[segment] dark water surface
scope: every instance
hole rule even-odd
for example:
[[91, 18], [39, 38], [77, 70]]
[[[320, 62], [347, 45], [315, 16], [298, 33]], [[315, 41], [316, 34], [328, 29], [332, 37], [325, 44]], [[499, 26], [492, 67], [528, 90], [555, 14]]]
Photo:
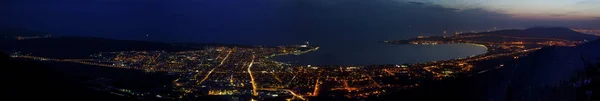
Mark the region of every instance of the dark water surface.
[[319, 50], [300, 55], [291, 55], [274, 57], [274, 59], [279, 61], [298, 64], [313, 65], [358, 65], [381, 64], [391, 64], [414, 63], [444, 60], [466, 57], [485, 53], [486, 49], [485, 47], [468, 44], [453, 44], [431, 45], [402, 45], [381, 43], [359, 44], [352, 44], [348, 43], [348, 44], [320, 46]]

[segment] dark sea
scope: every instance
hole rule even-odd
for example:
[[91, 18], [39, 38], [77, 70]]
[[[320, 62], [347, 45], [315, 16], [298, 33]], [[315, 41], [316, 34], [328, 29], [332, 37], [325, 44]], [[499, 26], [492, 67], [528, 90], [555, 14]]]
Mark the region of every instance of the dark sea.
[[408, 44], [404, 45], [381, 43], [374, 42], [370, 44], [354, 44], [350, 43], [338, 45], [326, 46], [321, 46], [319, 50], [299, 55], [291, 55], [274, 57], [275, 60], [288, 63], [308, 65], [360, 65], [383, 64], [392, 64], [415, 63], [444, 60], [466, 57], [485, 53], [487, 51], [485, 47], [468, 44], [452, 44], [430, 45], [416, 45]]

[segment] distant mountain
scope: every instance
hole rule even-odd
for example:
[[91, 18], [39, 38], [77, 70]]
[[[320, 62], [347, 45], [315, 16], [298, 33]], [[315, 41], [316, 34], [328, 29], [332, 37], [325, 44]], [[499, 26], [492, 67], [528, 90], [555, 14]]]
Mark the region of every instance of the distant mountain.
[[31, 39], [30, 40], [10, 41], [0, 43], [0, 49], [7, 51], [19, 51], [25, 53], [33, 53], [33, 55], [40, 56], [59, 58], [85, 58], [92, 54], [100, 52], [123, 51], [141, 51], [139, 50], [157, 51], [161, 50], [168, 51], [175, 51], [192, 50], [197, 48], [195, 48], [173, 45], [165, 43], [140, 41], [120, 40], [107, 39], [103, 38], [85, 37], [59, 37], [57, 38]]
[[0, 28], [0, 37], [8, 37], [25, 36], [39, 36], [48, 34], [49, 33], [45, 33], [36, 31], [27, 30], [25, 29], [13, 28]]
[[406, 40], [390, 41], [386, 41], [387, 43], [404, 44], [408, 44], [412, 42], [427, 41], [436, 41], [445, 42], [462, 41], [485, 42], [512, 42], [516, 41], [539, 42], [554, 41], [558, 40], [579, 41], [590, 41], [595, 40], [600, 38], [599, 36], [581, 33], [572, 30], [568, 28], [554, 27], [543, 28], [542, 26], [537, 28], [532, 28], [520, 30], [521, 29], [503, 30], [487, 32], [473, 33], [458, 34], [460, 35], [446, 37], [440, 36], [434, 36], [428, 37], [414, 38]]
[[577, 32], [572, 30], [568, 28], [556, 27], [549, 27], [545, 28], [543, 27], [539, 27], [537, 28], [532, 28], [521, 30], [504, 30], [488, 32], [476, 33], [477, 34], [487, 34], [502, 35], [506, 36], [525, 37], [546, 38], [553, 38], [569, 40], [573, 41], [590, 40], [594, 40], [598, 39], [598, 36], [591, 35]]

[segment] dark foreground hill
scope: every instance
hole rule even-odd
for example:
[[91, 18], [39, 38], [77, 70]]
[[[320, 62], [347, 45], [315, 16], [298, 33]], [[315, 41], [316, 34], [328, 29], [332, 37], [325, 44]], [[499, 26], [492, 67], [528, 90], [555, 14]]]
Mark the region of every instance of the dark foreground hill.
[[600, 40], [596, 40], [576, 47], [547, 47], [532, 53], [518, 60], [507, 59], [507, 60], [502, 68], [481, 74], [425, 83], [421, 87], [393, 93], [388, 95], [384, 95], [367, 99], [369, 101], [384, 101], [397, 100], [420, 101], [508, 101], [556, 101], [600, 100], [600, 44]]
[[105, 93], [106, 92], [98, 92], [90, 90], [90, 89], [74, 79], [75, 77], [70, 76], [58, 69], [54, 67], [37, 62], [10, 59], [7, 55], [0, 53], [0, 64], [2, 64], [3, 72], [0, 77], [4, 83], [2, 87], [1, 86], [3, 95], [0, 99], [5, 101], [14, 100], [19, 100], [23, 101], [30, 100], [62, 101], [133, 101], [138, 99], [117, 96]]
[[542, 100], [546, 101], [551, 100], [600, 100], [600, 83], [597, 82], [600, 81], [600, 40], [596, 40], [576, 47], [550, 47], [539, 50], [520, 60], [520, 63], [512, 68], [514, 72], [506, 73], [510, 81], [505, 83], [510, 91], [507, 95], [509, 100]]

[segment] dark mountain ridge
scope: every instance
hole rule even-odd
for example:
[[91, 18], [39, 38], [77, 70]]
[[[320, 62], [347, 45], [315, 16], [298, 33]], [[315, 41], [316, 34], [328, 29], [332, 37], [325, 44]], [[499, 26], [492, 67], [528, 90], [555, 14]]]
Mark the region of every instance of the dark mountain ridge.
[[8, 37], [25, 36], [35, 36], [46, 35], [49, 33], [46, 33], [35, 31], [28, 30], [16, 28], [0, 28], [0, 37]]
[[589, 41], [598, 39], [598, 36], [580, 33], [572, 30], [568, 28], [558, 27], [537, 27], [535, 28], [530, 28], [522, 30], [504, 30], [488, 32], [476, 33], [474, 34], [490, 34], [507, 36], [524, 37], [546, 38], [552, 38], [563, 39], [572, 41], [576, 41], [589, 40]]
[[514, 42], [519, 41], [536, 42], [559, 41], [564, 41], [568, 43], [567, 41], [578, 42], [583, 42], [595, 40], [600, 38], [599, 36], [581, 33], [572, 30], [568, 28], [556, 27], [536, 27], [538, 28], [519, 29], [515, 29], [494, 31], [488, 32], [470, 33], [460, 34], [455, 36], [451, 36], [448, 38], [441, 36], [433, 36], [429, 37], [413, 38], [406, 40], [392, 41], [388, 41], [388, 43], [403, 44], [410, 44], [411, 42], [426, 41], [438, 41], [447, 42], [464, 40], [480, 42]]
[[197, 48], [178, 46], [174, 45], [165, 43], [155, 42], [139, 41], [123, 40], [117, 40], [101, 38], [89, 37], [59, 37], [55, 38], [50, 38], [36, 39], [7, 41], [0, 44], [0, 49], [2, 49], [9, 52], [14, 51], [19, 51], [25, 53], [32, 53], [36, 56], [41, 56], [59, 58], [85, 58], [92, 54], [100, 52], [125, 51], [139, 51], [143, 50], [150, 51], [177, 51], [192, 50]]
[[[41, 38], [37, 39], [19, 40], [6, 40], [0, 43], [0, 49], [8, 53], [13, 52], [32, 53], [32, 55], [39, 56], [58, 58], [85, 58], [92, 54], [100, 52], [129, 51], [164, 51], [171, 52], [193, 50], [197, 50], [209, 46], [238, 47], [258, 47], [258, 46], [231, 44], [205, 43], [194, 43], [190, 42], [186, 43], [171, 43], [153, 42], [147, 41], [125, 40], [119, 40], [95, 37], [77, 37], [69, 36], [67, 37]], [[269, 46], [259, 46], [262, 47], [271, 47]]]

